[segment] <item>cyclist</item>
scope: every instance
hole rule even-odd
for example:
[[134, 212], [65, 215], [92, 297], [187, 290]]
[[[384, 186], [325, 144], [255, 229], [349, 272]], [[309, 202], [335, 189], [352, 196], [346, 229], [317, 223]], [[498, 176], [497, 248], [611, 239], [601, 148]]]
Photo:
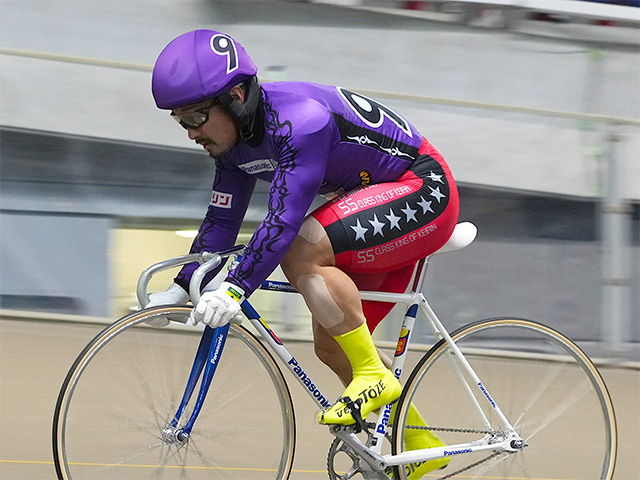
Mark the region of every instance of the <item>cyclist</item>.
[[[400, 115], [375, 100], [340, 87], [298, 82], [258, 83], [256, 66], [239, 43], [224, 33], [198, 29], [175, 38], [160, 54], [153, 69], [152, 89], [157, 108], [169, 110], [172, 118], [185, 128], [190, 139], [203, 147], [215, 161], [216, 171], [208, 210], [190, 251], [220, 250], [234, 245], [257, 179], [269, 181], [268, 212], [249, 242], [244, 256], [217, 289], [204, 293], [191, 314], [190, 323], [203, 322], [213, 327], [224, 325], [240, 311], [240, 305], [279, 264], [290, 282], [302, 295], [311, 312], [316, 355], [338, 375], [346, 387], [343, 397], [318, 415], [319, 424], [350, 424], [356, 422], [348, 405], [359, 404], [362, 417], [399, 397], [402, 387], [377, 352], [370, 334], [393, 305], [360, 300], [358, 289], [401, 292], [407, 289], [416, 261], [441, 247], [453, 232], [459, 212], [457, 188], [444, 159], [418, 131]], [[168, 290], [151, 297], [152, 304], [186, 303], [189, 279], [197, 265], [186, 265]], [[423, 429], [407, 440], [415, 449], [443, 445], [436, 436]], [[447, 464], [447, 460], [436, 460], [415, 466], [412, 479]], [[317, 194], [331, 199], [307, 215]], [[412, 408], [412, 421], [425, 424], [417, 411]]]

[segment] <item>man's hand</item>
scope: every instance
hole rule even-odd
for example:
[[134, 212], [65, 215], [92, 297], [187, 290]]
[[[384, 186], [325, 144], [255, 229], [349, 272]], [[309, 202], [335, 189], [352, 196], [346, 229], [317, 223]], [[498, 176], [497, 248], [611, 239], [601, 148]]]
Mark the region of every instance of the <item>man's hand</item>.
[[[189, 295], [179, 285], [172, 283], [170, 287], [166, 291], [154, 293], [149, 295], [149, 302], [145, 308], [149, 308], [164, 305], [173, 305], [184, 306], [189, 300]], [[167, 317], [155, 317], [147, 322], [150, 325], [157, 327], [163, 327], [169, 325], [170, 321]]]
[[188, 323], [195, 326], [198, 322], [202, 322], [214, 328], [226, 325], [234, 317], [240, 313], [240, 305], [244, 299], [244, 290], [237, 286], [228, 282], [223, 282], [217, 290], [203, 293], [197, 305], [191, 312]]

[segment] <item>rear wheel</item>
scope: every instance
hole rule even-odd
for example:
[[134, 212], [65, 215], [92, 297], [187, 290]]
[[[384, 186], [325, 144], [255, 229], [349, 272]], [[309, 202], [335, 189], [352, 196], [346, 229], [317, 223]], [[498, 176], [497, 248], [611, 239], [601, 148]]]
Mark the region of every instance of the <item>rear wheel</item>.
[[[291, 397], [279, 367], [260, 342], [241, 326], [231, 325], [223, 353], [201, 412], [187, 442], [178, 442], [163, 432], [175, 415], [184, 391], [200, 338], [197, 330], [147, 327], [146, 322], [157, 317], [171, 318], [172, 322], [185, 323], [191, 309], [184, 307], [162, 307], [134, 313], [106, 328], [81, 353], [71, 368], [61, 388], [54, 415], [53, 434], [54, 459], [59, 479], [237, 479], [287, 479], [293, 463], [295, 428]], [[183, 425], [190, 416], [197, 390], [178, 425]]]
[[[490, 394], [528, 446], [515, 453], [481, 453], [452, 455], [443, 475], [458, 473], [465, 478], [502, 478], [579, 480], [612, 479], [617, 448], [615, 415], [610, 397], [602, 378], [590, 359], [570, 340], [553, 329], [528, 320], [502, 318], [486, 320], [465, 326], [451, 334]], [[394, 454], [404, 452], [406, 431], [424, 429], [422, 425], [407, 425], [408, 408], [412, 402], [447, 445], [469, 442], [500, 430], [502, 426], [482, 391], [462, 371], [448, 344], [441, 340], [421, 359], [408, 380], [400, 400], [393, 429], [392, 446]], [[490, 422], [491, 428], [487, 429], [469, 395], [471, 390]], [[408, 478], [407, 471], [397, 468], [394, 478]], [[408, 470], [418, 469], [418, 465], [411, 465]]]

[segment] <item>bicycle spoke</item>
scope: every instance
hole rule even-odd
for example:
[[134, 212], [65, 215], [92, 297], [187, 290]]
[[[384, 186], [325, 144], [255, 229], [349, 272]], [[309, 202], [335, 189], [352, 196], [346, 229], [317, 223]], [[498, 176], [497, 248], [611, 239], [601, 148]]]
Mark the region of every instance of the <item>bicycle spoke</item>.
[[520, 416], [514, 421], [514, 425], [520, 425], [522, 418], [526, 416], [531, 408], [536, 405], [548, 390], [555, 379], [556, 380], [560, 374], [560, 368], [555, 368], [553, 369], [548, 369], [544, 376], [537, 383], [537, 388], [529, 396]]
[[572, 390], [572, 394], [565, 397], [563, 402], [561, 404], [557, 404], [542, 421], [532, 421], [520, 424], [520, 426], [528, 426], [537, 424], [537, 427], [527, 435], [527, 440], [534, 438], [539, 433], [551, 424], [555, 420], [560, 417], [583, 398], [589, 392], [593, 390], [587, 383], [582, 383], [583, 384], [580, 392], [577, 387]]

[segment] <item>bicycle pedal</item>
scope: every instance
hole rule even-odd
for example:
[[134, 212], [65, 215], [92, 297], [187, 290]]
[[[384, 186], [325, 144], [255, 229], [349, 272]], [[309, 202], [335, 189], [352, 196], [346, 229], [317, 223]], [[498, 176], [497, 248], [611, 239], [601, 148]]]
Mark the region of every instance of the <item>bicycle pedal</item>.
[[363, 430], [367, 431], [367, 424], [361, 415], [361, 409], [362, 399], [358, 399], [354, 401], [351, 400], [350, 397], [343, 397], [338, 400], [346, 405], [350, 412], [350, 413], [356, 422], [355, 425], [359, 428], [355, 431], [357, 433]]

